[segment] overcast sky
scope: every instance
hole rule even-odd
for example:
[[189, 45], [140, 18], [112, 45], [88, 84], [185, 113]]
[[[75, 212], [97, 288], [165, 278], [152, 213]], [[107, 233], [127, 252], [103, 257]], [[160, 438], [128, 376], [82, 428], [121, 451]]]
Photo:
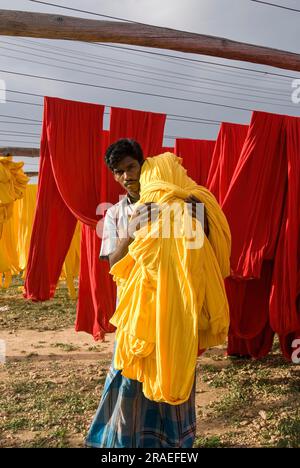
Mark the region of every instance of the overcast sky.
[[[24, 73], [105, 86], [181, 98], [180, 100], [129, 93], [28, 77], [0, 72], [0, 79], [5, 80], [7, 89], [24, 93], [32, 93], [115, 106], [214, 120], [209, 124], [190, 122], [168, 118], [165, 133], [165, 146], [173, 146], [174, 136], [207, 139], [216, 139], [219, 121], [249, 123], [252, 110], [264, 110], [270, 112], [300, 116], [300, 104], [292, 104], [292, 77], [300, 79], [300, 73], [247, 63], [156, 49], [133, 48], [138, 50], [128, 50], [87, 43], [1, 36], [0, 41], [1, 69], [12, 72]], [[300, 13], [264, 5], [248, 0], [69, 0], [59, 1], [48, 1], [55, 4], [165, 27], [194, 32], [300, 53]], [[43, 97], [7, 92], [7, 100], [21, 101], [22, 103], [7, 102], [0, 104], [0, 146], [39, 146]], [[95, 16], [22, 0], [0, 0], [0, 8], [102, 19]], [[300, 10], [300, 0], [266, 0], [273, 3]], [[25, 170], [36, 170], [38, 160], [26, 159]], [[177, 56], [172, 58], [137, 52], [145, 50]], [[218, 66], [213, 64], [224, 64], [248, 68], [243, 70]], [[182, 60], [181, 57], [209, 61], [207, 63]], [[249, 110], [230, 109], [219, 105], [241, 107]], [[185, 99], [210, 102], [206, 104], [185, 101]], [[33, 119], [39, 122], [17, 119], [12, 117]], [[108, 126], [108, 115], [104, 125]], [[274, 76], [278, 73], [287, 77]], [[263, 74], [256, 71], [269, 72]]]

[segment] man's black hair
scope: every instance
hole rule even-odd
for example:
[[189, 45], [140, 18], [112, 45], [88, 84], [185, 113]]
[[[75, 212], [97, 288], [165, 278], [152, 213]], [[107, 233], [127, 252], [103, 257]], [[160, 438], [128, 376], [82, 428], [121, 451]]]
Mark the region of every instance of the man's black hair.
[[107, 149], [105, 155], [105, 161], [107, 165], [112, 171], [120, 161], [126, 157], [129, 156], [136, 160], [141, 164], [142, 164], [144, 160], [143, 156], [143, 152], [141, 147], [138, 142], [132, 139], [125, 138], [127, 139], [121, 139], [110, 145]]

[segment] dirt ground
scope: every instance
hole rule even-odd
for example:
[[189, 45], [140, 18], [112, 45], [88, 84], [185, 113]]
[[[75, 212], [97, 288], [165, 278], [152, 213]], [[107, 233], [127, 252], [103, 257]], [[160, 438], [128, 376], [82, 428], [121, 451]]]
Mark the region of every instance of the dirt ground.
[[[96, 342], [87, 334], [74, 332], [74, 326], [76, 303], [69, 299], [65, 286], [61, 284], [53, 300], [42, 303], [33, 303], [22, 299], [21, 279], [17, 278], [8, 290], [0, 290], [0, 345], [6, 346], [6, 360], [0, 367], [0, 447], [84, 447], [84, 439], [100, 399], [108, 367], [111, 360], [114, 334], [107, 335], [105, 342]], [[273, 352], [266, 358], [259, 361], [249, 360], [230, 360], [225, 355], [225, 348], [213, 348], [198, 359], [196, 396], [197, 430], [196, 447], [300, 447], [300, 366], [290, 364], [283, 359], [275, 341]]]

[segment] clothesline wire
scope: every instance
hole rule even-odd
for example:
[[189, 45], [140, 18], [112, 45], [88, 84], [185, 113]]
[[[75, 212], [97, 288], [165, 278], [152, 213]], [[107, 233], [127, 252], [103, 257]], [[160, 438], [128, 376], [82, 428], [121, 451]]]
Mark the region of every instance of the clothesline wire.
[[[189, 119], [187, 120], [182, 120], [183, 122], [186, 121], [190, 122], [191, 121], [195, 121], [195, 123], [201, 123], [201, 121], [214, 123], [219, 124], [222, 122], [218, 120], [216, 120], [190, 116], [186, 116], [178, 114], [171, 114], [167, 113], [167, 118], [172, 117], [178, 117], [184, 119]], [[0, 114], [0, 117], [15, 118], [13, 119], [22, 120], [26, 120], [39, 123], [40, 125], [43, 121], [41, 120], [30, 119], [18, 116], [6, 115]], [[19, 92], [22, 94], [34, 94], [32, 93], [27, 93]], [[103, 113], [108, 114], [108, 110]], [[114, 107], [112, 106], [107, 106], [110, 107]], [[39, 95], [42, 96], [44, 95]]]
[[[34, 145], [39, 145], [40, 141], [40, 137], [37, 137], [36, 141], [30, 141], [14, 140], [9, 140], [5, 139], [1, 138], [6, 142], [22, 143], [26, 143]], [[182, 137], [174, 136], [164, 135], [164, 139], [173, 139], [180, 138], [189, 139], [193, 139], [193, 137]], [[1, 141], [0, 142], [0, 146], [5, 146]], [[37, 148], [38, 150], [38, 147], [34, 147]], [[11, 134], [10, 136], [12, 136]]]
[[35, 136], [39, 136], [39, 134], [37, 133], [31, 133], [19, 131], [14, 131], [4, 130], [0, 129], [0, 133], [2, 134], [13, 135], [18, 135]]
[[218, 107], [222, 107], [230, 109], [240, 110], [250, 112], [254, 109], [244, 107], [232, 106], [228, 104], [214, 103], [207, 101], [192, 99], [185, 98], [181, 98], [174, 96], [169, 96], [160, 94], [145, 92], [131, 90], [100, 85], [75, 81], [56, 78], [44, 76], [25, 73], [2, 69], [0, 69], [0, 72], [20, 76], [34, 78], [56, 82], [66, 83], [76, 85], [89, 87], [94, 88], [114, 91], [146, 96], [157, 97], [164, 99], [168, 99], [178, 101], [210, 105]]
[[[114, 19], [125, 22], [143, 25], [144, 26], [156, 26], [151, 24], [142, 23], [128, 19], [116, 17], [105, 15], [87, 10], [82, 10], [75, 8], [59, 5], [55, 3], [44, 2], [37, 0], [28, 0], [31, 2], [36, 3], [40, 3], [48, 6], [52, 6], [63, 9], [73, 11], [90, 14], [91, 15], [104, 17]], [[220, 65], [222, 66], [229, 66], [232, 68], [238, 68], [249, 71], [254, 71], [260, 73], [270, 73], [263, 70], [255, 70], [248, 68], [239, 67], [232, 65]], [[186, 57], [180, 57], [183, 59], [201, 62], [206, 63], [212, 63], [215, 65], [219, 65], [214, 62], [205, 61], [205, 60], [194, 59], [190, 59]], [[151, 53], [158, 55], [164, 55], [170, 58], [170, 55], [149, 51]], [[269, 3], [268, 5], [273, 6], [279, 6], [274, 4]], [[278, 76], [286, 76], [288, 75], [276, 74]], [[178, 56], [173, 55], [173, 57], [179, 58]], [[289, 79], [293, 77], [288, 76]], [[295, 10], [291, 9], [294, 11], [299, 11]], [[259, 3], [263, 3], [257, 1]], [[256, 0], [249, 0], [254, 1]], [[147, 51], [142, 51], [145, 52]]]
[[[99, 74], [84, 70], [80, 70], [68, 67], [61, 66], [54, 64], [44, 63], [40, 61], [23, 58], [15, 57], [20, 61], [24, 61], [27, 63], [33, 63], [53, 67], [56, 69], [61, 69], [83, 73], [90, 75], [98, 76], [103, 77], [107, 77], [111, 79], [118, 79], [122, 81], [127, 81], [132, 83], [145, 85], [150, 86], [157, 86], [160, 88], [166, 88], [164, 89], [179, 91], [185, 93], [190, 93], [194, 95], [196, 91], [191, 91], [188, 89], [179, 88], [171, 86], [167, 86], [156, 83], [147, 83], [135, 80], [128, 79], [121, 77], [116, 77], [111, 75]], [[218, 89], [214, 90], [211, 88], [200, 86], [190, 86], [200, 90], [204, 89], [214, 91], [214, 93], [205, 93], [201, 92], [202, 95], [219, 97], [227, 99], [242, 99], [234, 96], [238, 95], [242, 96], [243, 101], [262, 104], [284, 105], [285, 100], [275, 101], [274, 102], [274, 98], [270, 96], [271, 101], [263, 101], [254, 99], [249, 99], [244, 97], [246, 93], [240, 93], [236, 91], [227, 95], [217, 94], [217, 92], [222, 91]], [[248, 93], [249, 96], [256, 97], [260, 99], [264, 96], [256, 95], [251, 95]], [[13, 58], [10, 55], [2, 54], [2, 58], [3, 57]], [[247, 90], [247, 87], [241, 88]], [[223, 91], [227, 92], [227, 90], [223, 90]]]
[[237, 66], [226, 64], [221, 64], [214, 62], [205, 60], [195, 59], [159, 53], [148, 51], [141, 51], [136, 48], [124, 46], [118, 46], [107, 44], [92, 43], [102, 47], [108, 47], [134, 51], [146, 54], [150, 54], [179, 59], [187, 61], [203, 63], [207, 64], [211, 64], [215, 66], [236, 69], [265, 75], [269, 75], [277, 77], [284, 78], [293, 79], [298, 77], [280, 73], [272, 72], [261, 70], [254, 70], [254, 69]]
[[118, 20], [119, 21], [131, 23], [146, 26], [155, 26], [153, 25], [152, 25], [135, 21], [118, 17], [107, 15], [80, 9], [64, 6], [53, 3], [35, 0], [27, 0], [33, 3], [43, 4], [44, 5], [49, 6], [53, 6], [59, 8], [83, 13], [88, 14], [95, 16], [101, 17]]
[[[18, 37], [17, 42], [9, 42], [6, 40], [1, 40], [2, 43], [28, 49], [39, 51], [42, 49], [43, 53], [58, 55], [74, 59], [74, 55], [82, 56], [82, 53], [73, 49], [59, 46], [55, 46], [39, 42], [39, 41], [22, 38], [21, 39], [24, 44], [19, 44], [20, 40]], [[151, 70], [151, 73], [165, 76], [170, 75], [170, 73], [162, 73], [161, 67], [154, 67], [153, 65], [141, 64], [127, 60], [112, 58], [114, 57], [102, 57], [98, 55], [84, 52], [84, 61], [88, 57], [93, 57], [88, 62], [90, 67], [90, 62], [99, 63], [104, 60], [108, 60], [110, 62], [115, 62], [124, 64], [130, 64], [135, 67], [130, 67], [126, 65], [126, 68], [140, 71], [141, 67]], [[201, 70], [210, 73], [216, 73], [216, 69], [212, 66], [207, 65], [201, 68], [201, 65], [195, 65], [187, 64], [188, 67], [195, 70]], [[91, 46], [117, 48], [127, 51], [124, 47], [120, 47], [106, 44], [90, 43], [82, 43], [82, 44]], [[245, 74], [233, 72], [229, 70], [223, 70], [222, 73], [226, 73], [231, 75], [234, 77], [241, 77], [245, 79], [253, 79]], [[177, 60], [173, 60], [169, 55], [167, 60], [155, 57], [148, 57], [148, 59], [157, 60], [161, 63], [171, 62], [172, 63], [177, 64]], [[176, 71], [176, 78], [183, 76], [191, 79], [190, 75], [188, 74]], [[264, 77], [260, 76], [260, 78], [270, 84], [270, 76]], [[272, 80], [281, 81], [283, 77], [271, 76]], [[137, 49], [136, 51], [130, 49], [130, 53], [142, 52]], [[53, 52], [53, 50], [60, 51], [65, 51], [69, 53], [67, 54], [60, 52]], [[293, 77], [287, 76], [283, 76], [290, 79]], [[159, 73], [152, 72], [154, 70], [159, 71]], [[172, 79], [175, 74], [171, 72]], [[30, 48], [27, 44], [31, 44]], [[48, 51], [44, 49], [52, 49]], [[111, 63], [109, 65], [113, 66]]]
[[265, 2], [267, 1], [255, 0], [249, 0], [254, 3], [266, 5], [271, 7], [275, 7], [278, 8], [295, 12], [300, 12], [300, 10], [290, 7], [273, 3]]
[[[123, 92], [127, 92], [136, 94], [140, 94], [154, 96], [186, 101], [203, 103], [212, 105], [228, 107], [226, 104], [215, 103], [211, 103], [203, 101], [191, 100], [185, 98], [181, 98], [172, 96], [166, 96], [153, 94], [130, 90], [126, 90], [118, 88], [114, 88], [97, 85], [93, 85], [84, 83], [71, 82], [73, 84], [80, 84], [88, 86], [94, 86], [102, 88], [107, 89]], [[263, 105], [261, 104], [265, 104], [275, 106], [282, 106], [285, 108], [289, 108], [294, 109], [295, 107], [293, 104], [289, 105], [280, 103], [273, 100], [269, 101], [260, 101], [244, 98], [243, 101]], [[42, 107], [42, 104], [21, 101], [11, 100], [7, 99], [6, 102], [17, 103], [25, 105], [31, 105], [35, 106]], [[233, 99], [229, 96], [226, 96], [217, 94], [213, 94], [212, 96], [221, 97], [227, 99]], [[12, 93], [26, 94], [31, 95], [28, 93], [11, 90]], [[253, 109], [248, 109], [236, 107], [230, 107], [236, 109], [248, 110], [250, 111]], [[47, 77], [43, 79], [53, 80], [53, 78], [47, 78]], [[212, 94], [204, 93], [205, 95], [210, 96]], [[34, 93], [30, 94], [34, 96]], [[57, 80], [60, 81], [65, 81], [63, 80]], [[71, 81], [66, 81], [69, 83]], [[33, 76], [40, 78], [34, 75]]]
[[24, 117], [8, 115], [6, 114], [0, 114], [0, 118], [1, 117], [11, 118], [19, 120], [24, 120], [28, 121], [41, 123], [41, 120], [33, 119]]
[[[274, 98], [270, 96], [271, 101], [259, 101], [245, 98], [244, 95], [246, 93], [239, 93], [235, 91], [233, 94], [224, 95], [220, 94], [213, 93], [213, 96], [223, 97], [224, 98], [229, 99], [235, 98], [235, 95], [241, 95], [244, 101], [263, 104], [284, 105], [285, 100], [280, 100], [280, 102], [274, 101]], [[153, 86], [157, 86], [168, 89], [178, 90], [182, 92], [192, 93], [194, 95], [195, 93], [191, 91], [180, 88], [165, 86], [158, 85], [155, 83], [145, 83], [135, 80], [125, 80], [126, 81]], [[95, 74], [81, 70], [76, 70], [66, 67], [61, 67], [56, 64], [48, 64], [48, 63], [44, 65], [56, 67], [55, 69], [59, 68], [66, 69], [74, 71], [78, 71], [82, 73]], [[212, 90], [214, 89], [206, 87], [200, 86], [195, 86], [189, 85], [189, 87], [193, 87], [197, 89], [203, 89]], [[39, 64], [42, 62], [33, 61], [24, 59], [17, 58], [22, 61], [37, 63]], [[265, 96], [247, 94], [252, 97], [263, 98]], [[272, 93], [272, 91], [266, 91], [261, 88], [261, 92], [268, 92]], [[248, 91], [248, 86], [244, 87], [239, 87]], [[116, 78], [113, 76], [109, 75], [108, 78]], [[209, 93], [203, 93], [201, 94], [208, 95], [212, 95]], [[220, 83], [220, 80], [210, 80], [212, 81], [216, 81]], [[267, 95], [264, 99], [270, 99]], [[108, 76], [106, 75], [100, 75], [96, 74], [98, 76]], [[282, 90], [279, 94], [283, 95]], [[289, 93], [286, 97], [290, 97]], [[223, 91], [227, 92], [227, 90], [220, 90]], [[274, 94], [278, 95], [274, 91], [273, 95]], [[122, 80], [123, 82], [123, 78], [119, 78]], [[231, 86], [234, 88], [236, 86]], [[220, 91], [218, 89], [215, 91]], [[8, 57], [11, 58], [11, 56]]]
[[[286, 108], [293, 108], [294, 110], [294, 105], [285, 104], [285, 100], [280, 101], [276, 101], [273, 99], [265, 101], [243, 98], [243, 101], [258, 104], [264, 104], [276, 106], [283, 106]], [[217, 97], [221, 97], [227, 99], [234, 99], [234, 97], [228, 96], [223, 95], [214, 93], [215, 94], [206, 93], [202, 93], [201, 95]], [[20, 103], [32, 105], [41, 106], [41, 104], [30, 103], [24, 102], [20, 102]], [[17, 102], [19, 101], [8, 100], [6, 101], [9, 102]], [[30, 93], [22, 93], [18, 92], [21, 94], [26, 94], [30, 95]], [[16, 91], [10, 91], [13, 93], [19, 93]], [[5, 90], [8, 91], [10, 90]], [[182, 91], [185, 92], [187, 91]]]
[[[181, 119], [180, 119], [169, 117], [168, 120], [173, 121], [178, 121], [184, 123], [184, 122], [191, 123], [203, 124], [212, 125], [219, 125], [221, 121], [212, 121], [214, 120], [209, 121], [209, 119], [200, 119], [196, 120], [195, 118], [191, 117], [191, 119], [187, 118], [189, 117], [181, 116], [185, 118]], [[25, 104], [34, 106], [43, 107], [43, 105], [42, 104], [32, 103], [16, 100], [7, 99], [6, 102], [12, 103]], [[110, 113], [107, 111], [103, 114], [107, 115]], [[28, 94], [26, 93], [20, 93], [23, 94]], [[41, 120], [40, 123], [42, 123]], [[12, 122], [10, 123], [15, 123], [13, 122]], [[169, 116], [171, 115], [170, 113]]]
[[[33, 142], [29, 141], [25, 141], [13, 139], [14, 140], [5, 139], [5, 144], [1, 142], [1, 138], [0, 140], [0, 146], [5, 146], [7, 142], [16, 144], [17, 143], [25, 143], [29, 145], [36, 145], [39, 143], [36, 141]], [[30, 149], [31, 149], [32, 146], [31, 146], [29, 147], [27, 148]], [[38, 150], [38, 147], [34, 147], [37, 148]]]
[[[267, 74], [289, 78], [294, 78], [290, 76], [278, 73], [263, 71], [265, 70], [254, 70], [251, 68], [240, 67], [236, 65], [220, 64], [211, 61], [198, 59], [194, 59], [186, 57], [182, 57], [177, 55], [173, 55], [165, 54], [161, 52], [145, 51], [140, 51], [139, 49], [132, 47], [131, 48], [127, 47], [127, 50], [132, 50], [140, 52], [146, 54], [161, 55], [159, 56], [172, 57], [178, 59], [202, 63], [208, 63], [212, 64], [216, 66], [227, 67], [237, 69], [250, 71], [251, 72]], [[58, 8], [63, 8], [67, 10], [80, 11], [79, 9], [63, 6], [51, 3], [43, 2], [35, 0], [28, 0], [36, 3], [41, 3], [50, 6], [55, 6]], [[118, 19], [122, 21], [148, 26], [153, 26], [148, 24], [142, 23], [135, 21], [122, 18], [111, 17], [109, 18]], [[89, 11], [85, 11], [81, 10], [81, 12], [87, 13], [91, 15], [106, 17], [110, 17], [107, 15], [102, 15], [102, 14]], [[125, 47], [117, 46], [112, 46], [121, 49], [125, 49]], [[98, 45], [104, 45], [103, 43]]]
[[[10, 55], [3, 55], [4, 57], [15, 58], [21, 61], [31, 62], [49, 66], [55, 66], [55, 68], [60, 68], [98, 76], [112, 78], [135, 83], [139, 83], [154, 86], [164, 87], [168, 89], [179, 89], [174, 87], [158, 85], [158, 81], [170, 83], [170, 77], [172, 78], [172, 82], [175, 84], [184, 85], [187, 81], [189, 88], [202, 89], [206, 89], [211, 90], [211, 87], [207, 87], [191, 85], [190, 82], [200, 83], [204, 83], [208, 82], [208, 84], [215, 83], [223, 91], [222, 87], [229, 88], [246, 90], [249, 95], [249, 90], [261, 92], [265, 94], [271, 94], [281, 96], [285, 94], [282, 89], [277, 88], [272, 90], [272, 89], [264, 87], [253, 86], [249, 84], [242, 85], [234, 82], [227, 82], [223, 80], [218, 80], [210, 78], [192, 78], [188, 75], [183, 73], [176, 73], [176, 78], [186, 81], [183, 83], [175, 83], [173, 74], [171, 73], [162, 74], [164, 73], [150, 72], [154, 75], [165, 76], [169, 78], [168, 80], [153, 78], [155, 77], [149, 77], [157, 81], [154, 83], [146, 83], [139, 81], [124, 78], [124, 75], [132, 76], [140, 78], [146, 78], [148, 77], [137, 74], [128, 72], [122, 73], [122, 76], [115, 76], [115, 70], [101, 67], [96, 67], [89, 65], [89, 69], [92, 68], [97, 70], [114, 72], [114, 75], [97, 74], [86, 70], [72, 69], [71, 68], [57, 65], [58, 60], [60, 62], [74, 64], [81, 67], [86, 67], [85, 63], [81, 64], [77, 62], [62, 60], [58, 59], [56, 54], [55, 58], [50, 57], [40, 54], [33, 54], [30, 52], [25, 52], [1, 46], [0, 48], [18, 53], [28, 54], [32, 56], [42, 57], [48, 60], [55, 60], [55, 64], [44, 63], [39, 60], [38, 62], [18, 57], [13, 57]], [[22, 47], [27, 49], [38, 50], [34, 48], [16, 44], [18, 47]], [[0, 41], [1, 43], [16, 45], [6, 41]], [[110, 66], [119, 68], [119, 66], [110, 63]], [[235, 94], [240, 94], [244, 96], [245, 93], [239, 93], [235, 92]], [[254, 97], [265, 97], [263, 96], [251, 95]], [[59, 54], [66, 56], [71, 57], [67, 54]], [[181, 91], [190, 92], [183, 89]], [[287, 96], [290, 91], [286, 91]], [[146, 73], [143, 69], [142, 73]], [[132, 69], [132, 67], [128, 67], [127, 68]]]
[[[9, 131], [1, 130], [0, 128], [0, 134], [6, 134], [9, 136], [14, 136], [12, 135], [26, 137], [31, 137], [33, 136], [39, 139], [40, 138], [40, 134], [38, 133], [31, 133], [19, 131]], [[180, 138], [189, 139], [189, 137], [180, 137], [172, 135], [164, 135], [164, 138], [172, 139], [176, 139]], [[101, 133], [99, 130], [99, 134]]]
[[8, 121], [0, 120], [0, 123], [6, 124], [21, 125], [38, 126], [40, 126], [40, 123], [38, 124], [27, 122], [20, 122]]

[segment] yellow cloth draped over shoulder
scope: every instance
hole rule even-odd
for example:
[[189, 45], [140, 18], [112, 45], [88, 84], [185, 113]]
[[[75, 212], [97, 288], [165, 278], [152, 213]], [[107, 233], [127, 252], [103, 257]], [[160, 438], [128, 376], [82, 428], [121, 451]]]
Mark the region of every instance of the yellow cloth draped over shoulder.
[[223, 279], [230, 274], [230, 259], [231, 239], [229, 227], [224, 215], [214, 196], [205, 188], [196, 184], [187, 174], [181, 163], [181, 159], [170, 152], [146, 159], [142, 167], [140, 181], [141, 190], [139, 203], [153, 202], [163, 206], [169, 206], [175, 202], [184, 210], [184, 199], [192, 194], [204, 203], [209, 223], [209, 238], [205, 236], [201, 225], [197, 219], [192, 221], [196, 229], [201, 230], [202, 244], [196, 248], [190, 248], [187, 235], [175, 236], [172, 227], [175, 217], [171, 218], [171, 234], [169, 238], [152, 234], [162, 231], [162, 215], [136, 232], [134, 240], [129, 247], [128, 254], [113, 266], [110, 271], [118, 285], [118, 305], [110, 322], [117, 327], [116, 335], [115, 368], [122, 369], [122, 376], [142, 382], [143, 392], [147, 399], [177, 405], [188, 400], [194, 383], [197, 356], [198, 350], [222, 344], [226, 340], [229, 324], [229, 310]]

